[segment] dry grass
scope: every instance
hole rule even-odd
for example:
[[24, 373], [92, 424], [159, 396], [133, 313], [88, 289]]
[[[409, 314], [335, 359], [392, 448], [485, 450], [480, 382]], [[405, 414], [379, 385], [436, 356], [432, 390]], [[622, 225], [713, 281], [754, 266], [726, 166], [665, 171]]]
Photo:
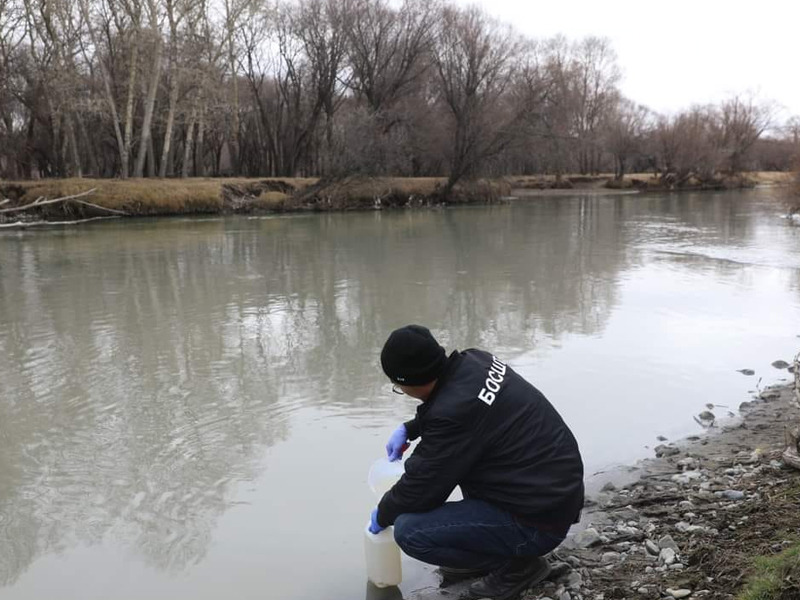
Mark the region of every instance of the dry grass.
[[748, 174], [752, 177], [759, 183], [766, 184], [780, 184], [780, 185], [792, 183], [794, 179], [794, 174], [790, 172], [755, 172]]
[[[12, 184], [25, 189], [24, 195], [19, 199], [20, 203], [31, 202], [40, 197], [55, 198], [82, 192], [92, 188], [97, 189], [91, 198], [92, 202], [105, 207], [120, 210], [136, 215], [203, 213], [216, 213], [223, 209], [222, 187], [231, 184], [246, 184], [265, 180], [244, 178], [226, 179], [198, 178], [182, 179], [80, 179], [74, 178], [16, 182]], [[280, 178], [301, 190], [317, 180], [304, 178]], [[262, 199], [268, 204], [278, 201], [272, 192]]]
[[[758, 184], [772, 184], [779, 185], [791, 183], [794, 175], [790, 172], [757, 171], [744, 173], [747, 178], [753, 180]], [[652, 172], [646, 172], [642, 173], [630, 173], [625, 175], [625, 179], [637, 179], [645, 181], [652, 181], [656, 183], [657, 179]]]

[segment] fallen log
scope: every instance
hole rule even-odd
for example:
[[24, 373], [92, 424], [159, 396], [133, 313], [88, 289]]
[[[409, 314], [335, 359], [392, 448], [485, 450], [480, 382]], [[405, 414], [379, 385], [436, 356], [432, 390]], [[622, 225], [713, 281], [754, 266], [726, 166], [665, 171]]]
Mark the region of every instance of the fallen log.
[[112, 219], [120, 218], [120, 215], [115, 215], [111, 216], [100, 216], [74, 220], [62, 221], [48, 221], [44, 220], [34, 221], [18, 221], [10, 223], [0, 223], [0, 229], [13, 228], [21, 229], [40, 226], [48, 226], [71, 225], [84, 223], [92, 221]]
[[[94, 193], [96, 189], [94, 188], [77, 194], [50, 199], [40, 197], [30, 203], [20, 206], [4, 208], [0, 208], [0, 229], [19, 229], [49, 225], [70, 225], [105, 219], [116, 218], [129, 215], [124, 211], [105, 207], [82, 199]], [[111, 214], [69, 220], [55, 221], [42, 219], [38, 220], [19, 220], [7, 223], [2, 221], [5, 215], [28, 213], [44, 207], [69, 203], [73, 203], [88, 207], [94, 210]], [[0, 200], [0, 207], [10, 202], [9, 198]]]

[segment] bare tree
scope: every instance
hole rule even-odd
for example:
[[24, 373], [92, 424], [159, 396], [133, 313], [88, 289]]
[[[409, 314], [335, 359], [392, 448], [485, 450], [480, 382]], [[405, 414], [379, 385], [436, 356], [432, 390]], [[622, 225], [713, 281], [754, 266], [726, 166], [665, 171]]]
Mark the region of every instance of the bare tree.
[[701, 181], [711, 181], [719, 168], [721, 160], [721, 151], [715, 140], [715, 130], [717, 116], [713, 107], [693, 107], [670, 118], [664, 117], [659, 119], [655, 129], [660, 162], [662, 166], [662, 178], [666, 184], [681, 185], [694, 175]]
[[14, 0], [0, 0], [0, 177], [16, 178], [23, 170], [23, 159], [11, 149], [22, 145], [21, 139], [23, 124], [21, 120], [18, 84], [20, 77], [18, 65], [21, 46], [25, 37], [20, 33], [24, 30], [25, 19], [22, 7]]
[[719, 112], [719, 128], [720, 143], [726, 155], [726, 168], [730, 174], [735, 174], [744, 170], [750, 152], [753, 146], [764, 133], [772, 126], [775, 109], [773, 103], [763, 102], [757, 102], [753, 95], [735, 95], [722, 103]]
[[631, 159], [642, 152], [643, 144], [650, 125], [650, 111], [645, 106], [637, 104], [626, 98], [620, 98], [613, 112], [606, 117], [604, 125], [605, 133], [605, 142], [604, 146], [615, 158], [615, 179], [622, 180]]
[[574, 108], [574, 130], [578, 143], [578, 157], [579, 169], [581, 173], [597, 172], [601, 151], [598, 144], [601, 124], [604, 118], [616, 104], [618, 96], [617, 85], [621, 76], [616, 61], [616, 55], [607, 38], [587, 37], [575, 45], [572, 51], [572, 81]]
[[435, 3], [418, 0], [407, 0], [395, 11], [386, 0], [352, 0], [347, 7], [347, 36], [349, 44], [348, 57], [353, 73], [350, 85], [366, 102], [373, 112], [378, 113], [389, 108], [400, 99], [411, 92], [424, 76], [429, 66], [428, 56], [433, 40], [432, 35], [437, 9]]
[[716, 107], [694, 108], [661, 120], [649, 135], [641, 126], [645, 110], [619, 99], [617, 58], [607, 40], [592, 37], [572, 42], [561, 36], [544, 42], [525, 40], [478, 9], [460, 9], [447, 0], [0, 0], [0, 175], [15, 177], [201, 175], [206, 173], [240, 175], [339, 175], [354, 172], [448, 176], [447, 194], [461, 178], [483, 174], [596, 172], [613, 167], [620, 178], [644, 146], [671, 180], [713, 176], [715, 170], [734, 172], [756, 165], [783, 168], [798, 145], [796, 131], [766, 136], [774, 113], [771, 105], [746, 95], [735, 96]]
[[501, 25], [476, 7], [461, 10], [451, 7], [444, 7], [438, 19], [433, 62], [438, 74], [437, 83], [438, 91], [452, 116], [452, 153], [449, 178], [444, 191], [445, 198], [461, 178], [475, 174], [483, 161], [503, 150], [513, 139], [518, 114], [511, 114], [505, 96], [517, 67], [516, 61], [520, 48], [520, 41], [509, 27]]

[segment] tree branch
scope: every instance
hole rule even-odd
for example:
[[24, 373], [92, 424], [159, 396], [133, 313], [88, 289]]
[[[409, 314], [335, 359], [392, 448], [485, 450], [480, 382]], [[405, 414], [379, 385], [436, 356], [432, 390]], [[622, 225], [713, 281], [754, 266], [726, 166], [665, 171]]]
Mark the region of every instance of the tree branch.
[[[95, 192], [97, 188], [93, 188], [89, 190], [78, 194], [53, 199], [47, 200], [40, 197], [33, 202], [22, 206], [3, 209], [0, 209], [0, 214], [5, 214], [15, 212], [19, 212], [35, 208], [68, 201], [87, 196]], [[112, 209], [107, 209], [94, 205], [95, 207], [114, 212], [119, 212]]]
[[121, 217], [114, 215], [112, 216], [100, 216], [83, 219], [67, 221], [46, 221], [42, 220], [29, 222], [19, 221], [12, 223], [0, 224], [0, 229], [10, 229], [14, 228], [21, 229], [40, 226], [55, 226], [79, 224], [97, 220], [116, 219]]

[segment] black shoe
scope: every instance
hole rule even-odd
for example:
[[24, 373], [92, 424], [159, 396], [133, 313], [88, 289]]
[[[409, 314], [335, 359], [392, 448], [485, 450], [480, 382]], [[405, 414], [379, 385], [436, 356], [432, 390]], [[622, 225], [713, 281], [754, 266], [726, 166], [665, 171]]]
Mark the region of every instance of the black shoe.
[[494, 600], [510, 600], [517, 597], [522, 591], [544, 580], [549, 573], [550, 568], [546, 559], [542, 557], [514, 558], [504, 566], [494, 571], [470, 586], [469, 593], [470, 598], [490, 598]]
[[463, 581], [479, 578], [487, 575], [498, 568], [496, 564], [495, 566], [479, 569], [453, 568], [442, 566], [438, 567], [439, 573], [443, 577], [439, 587], [444, 588]]

